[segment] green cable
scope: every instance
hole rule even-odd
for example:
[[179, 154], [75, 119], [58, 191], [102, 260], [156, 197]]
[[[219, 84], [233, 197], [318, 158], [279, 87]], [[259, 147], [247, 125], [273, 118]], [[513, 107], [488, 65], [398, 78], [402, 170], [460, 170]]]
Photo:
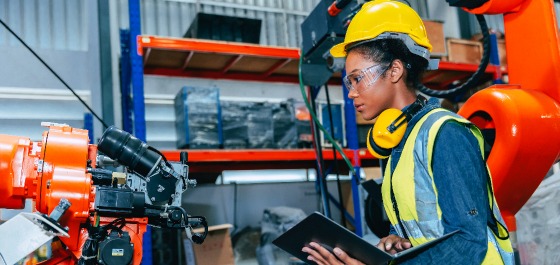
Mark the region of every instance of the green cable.
[[327, 137], [328, 141], [332, 143], [337, 151], [338, 151], [348, 166], [352, 174], [357, 175], [354, 168], [348, 157], [347, 157], [342, 149], [332, 137], [322, 125], [319, 121], [314, 112], [312, 108], [306, 95], [304, 86], [302, 78], [302, 70], [303, 56], [300, 56], [298, 71], [299, 83], [301, 92], [305, 103], [312, 117], [314, 122], [318, 125], [319, 128], [324, 134]]

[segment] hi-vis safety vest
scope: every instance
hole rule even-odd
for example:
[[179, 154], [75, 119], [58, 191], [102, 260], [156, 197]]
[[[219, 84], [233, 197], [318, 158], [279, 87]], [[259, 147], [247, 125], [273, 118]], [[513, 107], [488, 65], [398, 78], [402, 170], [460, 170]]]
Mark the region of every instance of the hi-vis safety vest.
[[[438, 194], [433, 177], [432, 166], [432, 153], [436, 136], [441, 126], [447, 121], [457, 122], [468, 127], [478, 140], [481, 152], [483, 152], [483, 138], [479, 129], [467, 120], [455, 114], [440, 108], [428, 112], [415, 124], [404, 145], [401, 156], [395, 167], [394, 172], [391, 172], [391, 156], [389, 160], [384, 175], [382, 187], [382, 195], [384, 206], [391, 223], [401, 237], [405, 237], [401, 227], [403, 226], [413, 247], [444, 235], [441, 210], [438, 201]], [[494, 197], [491, 182], [488, 188], [489, 205], [493, 211], [496, 221], [499, 222], [496, 235], [491, 228], [487, 226], [488, 250], [482, 264], [514, 264], [513, 250], [505, 226]], [[395, 177], [392, 183], [393, 193], [400, 219], [400, 226], [397, 221], [396, 213], [393, 208], [391, 197], [391, 177]], [[488, 175], [490, 173], [487, 166]]]

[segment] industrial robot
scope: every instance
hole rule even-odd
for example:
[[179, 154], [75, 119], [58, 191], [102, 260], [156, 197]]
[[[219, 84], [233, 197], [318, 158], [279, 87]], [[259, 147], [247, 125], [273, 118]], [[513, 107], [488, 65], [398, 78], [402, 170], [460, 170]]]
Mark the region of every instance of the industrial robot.
[[[23, 212], [0, 225], [0, 264], [14, 264], [45, 243], [53, 242], [52, 257], [42, 264], [141, 264], [143, 235], [148, 225], [163, 228], [185, 230], [187, 237], [195, 243], [202, 244], [207, 234], [208, 229], [205, 217], [189, 215], [181, 205], [182, 192], [196, 185], [196, 181], [188, 179], [187, 153], [182, 153], [180, 162], [170, 162], [157, 150], [126, 132], [112, 126], [106, 130], [97, 145], [91, 144], [87, 131], [62, 124], [44, 123], [48, 130], [43, 133], [41, 141], [34, 142], [25, 137], [0, 135], [0, 208], [23, 209], [27, 198], [33, 201], [36, 211], [29, 213]], [[192, 228], [204, 228], [202, 233], [195, 233]]]

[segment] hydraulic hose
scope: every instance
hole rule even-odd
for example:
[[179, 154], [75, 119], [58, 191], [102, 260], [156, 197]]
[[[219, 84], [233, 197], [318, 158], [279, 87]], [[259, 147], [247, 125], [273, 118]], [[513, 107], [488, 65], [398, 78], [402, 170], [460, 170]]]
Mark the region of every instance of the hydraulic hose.
[[417, 89], [423, 93], [429, 96], [441, 98], [446, 97], [454, 96], [464, 92], [473, 87], [485, 73], [490, 57], [490, 36], [487, 24], [484, 15], [476, 15], [476, 17], [481, 29], [483, 37], [483, 55], [480, 63], [477, 70], [475, 72], [466, 82], [459, 86], [455, 88], [447, 90], [434, 90], [427, 87], [421, 83], [419, 83]]

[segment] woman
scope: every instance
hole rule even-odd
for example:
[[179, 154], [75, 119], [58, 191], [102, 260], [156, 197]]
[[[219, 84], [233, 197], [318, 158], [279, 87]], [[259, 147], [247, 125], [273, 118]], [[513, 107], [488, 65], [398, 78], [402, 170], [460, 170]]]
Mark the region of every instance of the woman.
[[[429, 53], [431, 49], [422, 20], [414, 10], [403, 3], [387, 0], [368, 1], [353, 19], [348, 29], [344, 42], [333, 47], [330, 52], [336, 57], [346, 57], [346, 75], [344, 82], [356, 109], [366, 121], [377, 118], [376, 123], [386, 123], [380, 130], [387, 130], [380, 135], [392, 135], [392, 146], [382, 139], [376, 139], [375, 128], [368, 138], [369, 150], [378, 157], [389, 156], [382, 187], [384, 206], [392, 225], [390, 235], [380, 240], [377, 247], [390, 253], [396, 253], [439, 237], [452, 231], [460, 230], [448, 239], [404, 262], [414, 264], [513, 264], [513, 254], [509, 236], [494, 199], [490, 175], [483, 157], [483, 141], [480, 131], [468, 121], [453, 113], [440, 108], [437, 99], [427, 100], [416, 94], [415, 88], [429, 64]], [[319, 264], [365, 264], [369, 262], [356, 260], [338, 248], [334, 249], [333, 254], [312, 241], [303, 251], [309, 254], [308, 259]], [[404, 135], [402, 139], [398, 137], [399, 131]]]

